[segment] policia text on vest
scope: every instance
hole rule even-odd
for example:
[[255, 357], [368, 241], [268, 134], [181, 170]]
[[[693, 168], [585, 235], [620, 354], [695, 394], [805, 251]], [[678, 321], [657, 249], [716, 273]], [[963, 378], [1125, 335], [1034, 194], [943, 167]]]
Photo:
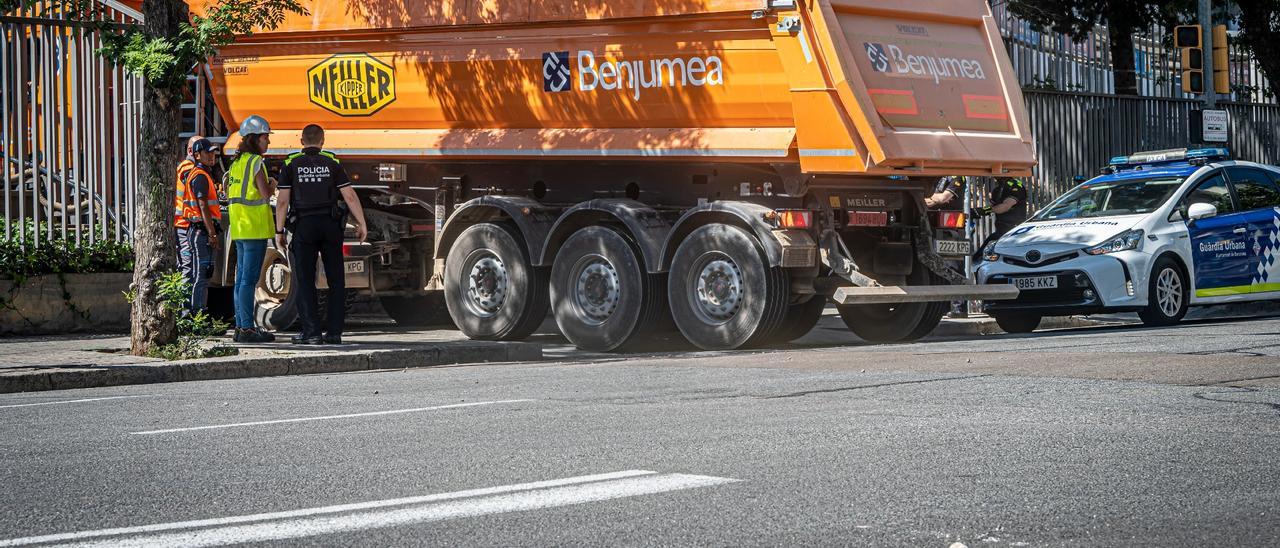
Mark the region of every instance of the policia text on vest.
[[[298, 292], [298, 305], [302, 331], [292, 342], [303, 344], [340, 344], [343, 326], [345, 282], [342, 247], [348, 209], [356, 220], [358, 239], [362, 242], [367, 238], [367, 229], [361, 204], [338, 158], [331, 153], [323, 150], [323, 130], [315, 124], [305, 127], [302, 134], [303, 150], [289, 156], [281, 173], [278, 189], [276, 216], [276, 241], [279, 248], [284, 249], [286, 227], [290, 235], [289, 244], [294, 290]], [[322, 261], [331, 297], [328, 301], [325, 325], [321, 326], [316, 285], [316, 256]]]

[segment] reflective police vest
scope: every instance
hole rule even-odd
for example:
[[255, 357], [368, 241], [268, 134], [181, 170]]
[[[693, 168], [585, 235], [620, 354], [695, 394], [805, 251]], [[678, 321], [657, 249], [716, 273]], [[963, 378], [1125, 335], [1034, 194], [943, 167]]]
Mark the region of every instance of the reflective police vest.
[[230, 239], [272, 239], [275, 235], [275, 228], [273, 216], [268, 198], [261, 195], [255, 183], [255, 175], [264, 169], [263, 157], [249, 153], [240, 153], [226, 171], [227, 183], [228, 212], [230, 217]]
[[193, 164], [184, 171], [183, 166], [179, 166], [180, 177], [175, 191], [175, 213], [174, 226], [178, 228], [187, 228], [193, 223], [202, 224], [203, 216], [197, 198], [191, 188], [191, 184], [198, 175], [205, 175], [208, 186], [206, 196], [211, 215], [215, 219], [221, 219], [221, 213], [216, 189], [211, 176], [203, 167]]

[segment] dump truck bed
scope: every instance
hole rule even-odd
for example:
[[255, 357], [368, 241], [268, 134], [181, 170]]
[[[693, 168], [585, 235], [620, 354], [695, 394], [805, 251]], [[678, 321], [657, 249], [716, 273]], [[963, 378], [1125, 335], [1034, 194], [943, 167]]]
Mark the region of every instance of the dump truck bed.
[[756, 0], [633, 0], [566, 2], [546, 0], [459, 0], [436, 3], [352, 0], [341, 2], [305, 2], [309, 15], [288, 17], [279, 29], [249, 37], [223, 49], [210, 65], [218, 107], [233, 124], [253, 113], [265, 116], [278, 131], [272, 146], [281, 151], [298, 147], [297, 130], [310, 122], [326, 126], [329, 147], [345, 155], [387, 158], [466, 159], [658, 159], [670, 161], [796, 163], [807, 173], [900, 175], [1025, 174], [1034, 163], [1023, 100], [986, 3], [981, 0], [900, 0], [887, 7], [881, 2], [858, 0], [762, 1]]

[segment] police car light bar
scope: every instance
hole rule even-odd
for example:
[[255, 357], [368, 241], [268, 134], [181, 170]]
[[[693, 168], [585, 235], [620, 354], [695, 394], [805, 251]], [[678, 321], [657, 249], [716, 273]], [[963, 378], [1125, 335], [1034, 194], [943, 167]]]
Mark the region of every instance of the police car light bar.
[[1110, 159], [1109, 164], [1116, 167], [1158, 163], [1197, 160], [1223, 159], [1231, 157], [1228, 149], [1223, 147], [1212, 147], [1210, 148], [1188, 149], [1176, 149], [1157, 151], [1140, 152], [1129, 156], [1117, 156]]

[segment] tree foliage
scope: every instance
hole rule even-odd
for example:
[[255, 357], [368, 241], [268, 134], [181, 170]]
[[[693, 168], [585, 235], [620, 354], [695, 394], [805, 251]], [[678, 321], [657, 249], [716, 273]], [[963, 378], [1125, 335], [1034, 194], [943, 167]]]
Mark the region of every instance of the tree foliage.
[[[218, 48], [232, 43], [237, 35], [247, 35], [258, 29], [272, 29], [278, 26], [289, 13], [306, 14], [305, 10], [297, 0], [224, 0], [210, 7], [204, 15], [190, 15], [190, 24], [182, 27], [176, 35], [153, 35], [142, 25], [122, 25], [104, 20], [102, 3], [92, 0], [61, 0], [54, 9], [81, 23], [101, 32], [103, 46], [96, 52], [110, 62], [120, 65], [142, 78], [152, 87], [178, 89], [195, 66], [216, 54]], [[39, 0], [0, 0], [0, 13], [8, 13], [18, 8], [32, 8], [40, 4]]]
[[1242, 32], [1239, 37], [1240, 43], [1250, 51], [1271, 86], [1280, 85], [1280, 0], [1235, 0], [1239, 9], [1237, 21]]
[[1167, 24], [1185, 10], [1190, 3], [1186, 0], [1007, 0], [1012, 13], [1045, 31], [1064, 34], [1077, 41], [1085, 39], [1098, 25], [1105, 25], [1108, 30], [1116, 93], [1126, 95], [1138, 94], [1135, 68], [1133, 36], [1147, 33], [1155, 24]]

